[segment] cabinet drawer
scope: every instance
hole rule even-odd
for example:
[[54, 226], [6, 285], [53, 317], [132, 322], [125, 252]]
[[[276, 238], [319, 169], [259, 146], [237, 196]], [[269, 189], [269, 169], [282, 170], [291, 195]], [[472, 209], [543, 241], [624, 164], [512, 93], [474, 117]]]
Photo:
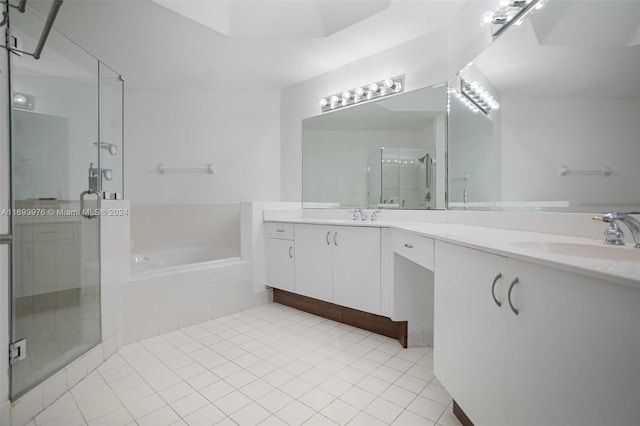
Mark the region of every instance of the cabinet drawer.
[[33, 241], [65, 240], [73, 239], [73, 224], [56, 223], [51, 224], [33, 224]]
[[392, 246], [394, 252], [412, 261], [429, 270], [434, 271], [434, 241], [433, 239], [409, 233], [401, 232], [394, 232], [392, 235]]
[[268, 238], [282, 239], [289, 240], [294, 240], [294, 224], [288, 223], [267, 223], [267, 234]]

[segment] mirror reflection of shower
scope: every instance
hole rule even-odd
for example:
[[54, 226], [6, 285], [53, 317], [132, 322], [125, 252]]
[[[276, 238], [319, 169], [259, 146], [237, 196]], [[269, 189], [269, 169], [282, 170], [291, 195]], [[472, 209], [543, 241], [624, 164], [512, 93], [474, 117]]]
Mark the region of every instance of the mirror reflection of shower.
[[368, 208], [405, 209], [426, 209], [435, 208], [435, 188], [433, 188], [433, 167], [434, 161], [432, 148], [388, 148], [377, 150], [369, 155], [367, 171], [368, 203]]

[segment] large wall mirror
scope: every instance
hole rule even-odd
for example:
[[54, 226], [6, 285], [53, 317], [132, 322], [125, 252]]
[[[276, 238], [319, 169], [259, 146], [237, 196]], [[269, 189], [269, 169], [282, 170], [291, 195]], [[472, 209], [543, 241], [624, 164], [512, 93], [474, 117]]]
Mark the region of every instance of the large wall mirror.
[[[513, 25], [450, 82], [448, 208], [457, 208], [580, 211], [640, 210], [640, 1], [590, 0], [586, 1], [551, 1], [517, 25]], [[491, 94], [500, 105], [487, 114], [472, 111], [475, 106], [463, 92], [473, 95], [484, 90]]]
[[443, 209], [445, 205], [445, 167], [436, 167], [445, 164], [446, 128], [446, 107], [447, 99], [446, 84], [434, 86], [392, 96], [388, 98], [335, 111], [303, 120], [303, 208], [315, 207], [389, 209]]

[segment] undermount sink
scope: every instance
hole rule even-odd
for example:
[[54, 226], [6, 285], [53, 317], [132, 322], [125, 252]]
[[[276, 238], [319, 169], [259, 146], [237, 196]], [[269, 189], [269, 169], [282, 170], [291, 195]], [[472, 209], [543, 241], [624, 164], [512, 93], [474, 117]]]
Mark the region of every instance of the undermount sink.
[[596, 245], [577, 243], [553, 242], [516, 242], [511, 244], [519, 248], [543, 252], [553, 254], [582, 257], [612, 260], [627, 261], [640, 261], [640, 249], [636, 249], [631, 246], [622, 247], [620, 246]]

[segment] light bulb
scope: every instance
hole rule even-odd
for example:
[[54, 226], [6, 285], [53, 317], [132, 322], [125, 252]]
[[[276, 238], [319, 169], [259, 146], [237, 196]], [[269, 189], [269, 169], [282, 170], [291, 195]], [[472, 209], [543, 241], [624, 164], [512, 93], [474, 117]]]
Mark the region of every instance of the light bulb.
[[336, 104], [338, 103], [340, 99], [339, 100], [338, 96], [334, 95], [332, 97], [331, 95], [330, 101], [332, 105]]
[[364, 97], [365, 95], [365, 90], [363, 88], [359, 87], [360, 88], [355, 89], [355, 95], [358, 97]]
[[322, 107], [326, 107], [328, 105], [329, 101], [325, 98], [321, 98], [319, 102], [321, 106]]
[[347, 100], [347, 101], [351, 99], [352, 95], [351, 95], [350, 91], [344, 91], [342, 94], [342, 96], [343, 100]]
[[506, 24], [507, 20], [508, 22], [508, 17], [502, 12], [501, 12], [494, 14], [494, 15], [492, 23], [497, 25], [501, 25]]
[[374, 94], [375, 94], [379, 93], [380, 89], [380, 88], [377, 83], [372, 83], [369, 87], [370, 92]]
[[489, 11], [484, 13], [481, 15], [481, 23], [484, 24], [490, 24], [493, 20], [494, 15], [493, 12]]
[[396, 87], [396, 85], [394, 81], [390, 79], [385, 79], [383, 85], [388, 89], [395, 89]]
[[27, 99], [24, 95], [20, 94], [16, 94], [13, 98], [13, 102], [20, 105], [24, 105], [27, 103]]

